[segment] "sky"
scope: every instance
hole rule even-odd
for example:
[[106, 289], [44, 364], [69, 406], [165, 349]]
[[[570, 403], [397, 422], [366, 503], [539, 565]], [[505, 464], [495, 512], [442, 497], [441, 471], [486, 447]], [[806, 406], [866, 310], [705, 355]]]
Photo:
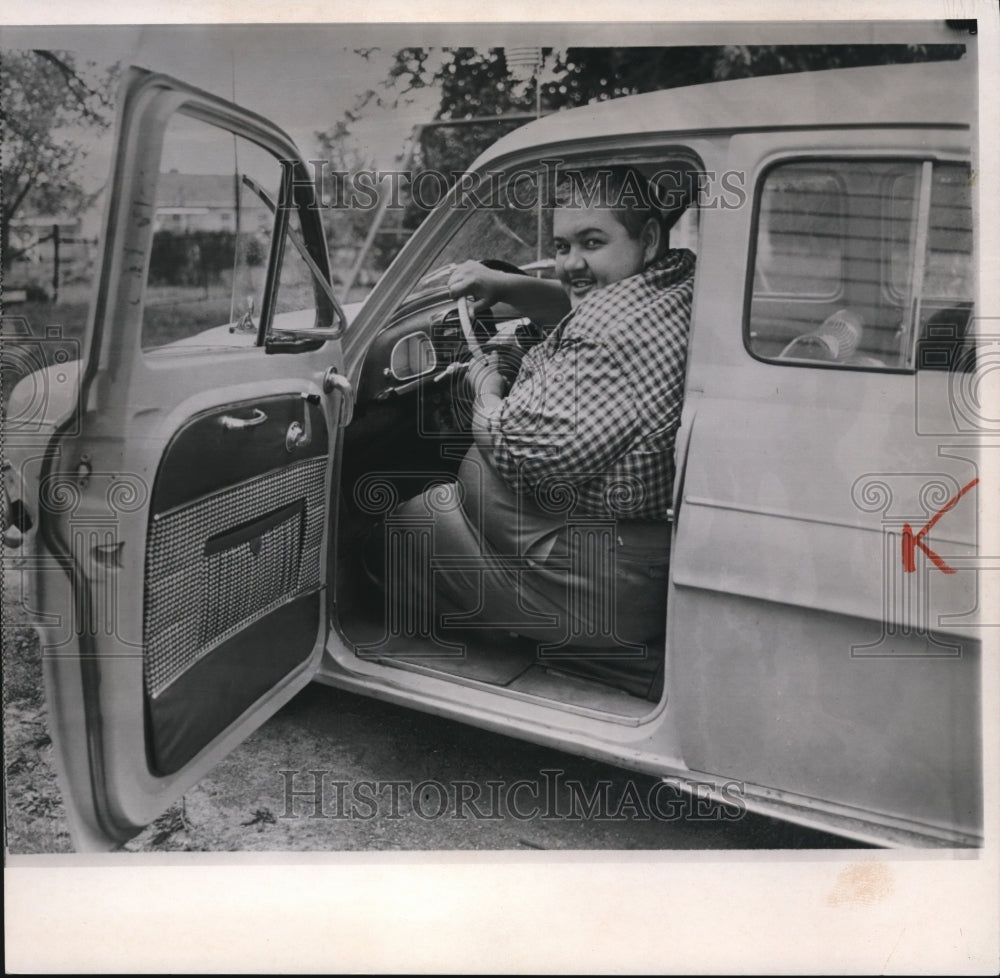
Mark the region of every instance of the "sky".
[[[308, 159], [315, 154], [315, 131], [328, 129], [354, 104], [357, 95], [384, 82], [397, 44], [386, 45], [370, 53], [367, 59], [351, 50], [352, 34], [359, 44], [371, 44], [371, 39], [338, 25], [295, 25], [141, 26], [0, 28], [0, 47], [65, 49], [103, 66], [118, 61], [167, 73], [224, 98], [234, 101], [272, 120], [287, 131]], [[438, 93], [429, 86], [398, 111], [374, 110], [354, 127], [358, 147], [382, 166], [389, 166], [402, 148], [414, 124], [431, 119], [436, 109]], [[111, 154], [110, 133], [100, 144], [91, 146], [85, 180], [100, 186], [107, 172]]]

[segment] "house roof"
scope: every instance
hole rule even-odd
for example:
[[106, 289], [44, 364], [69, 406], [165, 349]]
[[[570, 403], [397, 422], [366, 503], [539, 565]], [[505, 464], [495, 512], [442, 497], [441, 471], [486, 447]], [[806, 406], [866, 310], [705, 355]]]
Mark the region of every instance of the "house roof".
[[[234, 210], [236, 205], [236, 182], [233, 174], [187, 174], [172, 170], [160, 175], [157, 194], [158, 208], [205, 208]], [[241, 203], [244, 209], [256, 209], [263, 206], [252, 194], [243, 193]]]

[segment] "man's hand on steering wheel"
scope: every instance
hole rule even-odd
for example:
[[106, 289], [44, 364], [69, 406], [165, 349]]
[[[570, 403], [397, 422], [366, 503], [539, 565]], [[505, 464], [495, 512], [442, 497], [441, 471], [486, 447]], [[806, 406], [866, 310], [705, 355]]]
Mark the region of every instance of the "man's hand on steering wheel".
[[478, 319], [479, 315], [499, 302], [519, 306], [518, 296], [529, 282], [533, 287], [538, 283], [515, 265], [499, 259], [486, 259], [482, 261], [467, 261], [455, 267], [448, 280], [448, 290], [450, 297], [457, 300], [457, 310], [465, 342], [474, 357], [496, 350], [501, 350], [504, 374], [516, 375], [521, 358], [529, 347], [544, 337], [544, 331], [527, 317], [508, 335], [498, 336], [496, 324]]
[[448, 291], [451, 298], [458, 299], [469, 297], [474, 300], [473, 312], [479, 314], [504, 298], [504, 287], [509, 273], [494, 269], [478, 261], [470, 260], [458, 265], [452, 272], [448, 281]]
[[491, 324], [484, 330], [476, 316], [505, 297], [506, 283], [511, 274], [502, 270], [506, 263], [494, 262], [485, 263], [469, 261], [461, 264], [451, 274], [448, 285], [449, 295], [457, 300], [457, 309], [462, 332], [468, 348], [473, 357], [479, 357], [488, 352], [484, 345], [496, 334], [495, 325]]

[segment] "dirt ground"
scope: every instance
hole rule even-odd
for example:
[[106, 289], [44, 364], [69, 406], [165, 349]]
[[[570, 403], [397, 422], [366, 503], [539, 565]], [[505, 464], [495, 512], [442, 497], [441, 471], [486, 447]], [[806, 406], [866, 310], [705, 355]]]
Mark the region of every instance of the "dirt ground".
[[[645, 798], [657, 780], [313, 683], [145, 830], [123, 847], [130, 852], [433, 850], [830, 848], [856, 845], [833, 837], [747, 814], [737, 819], [689, 812], [674, 821], [651, 818], [643, 808], [621, 803], [628, 797]], [[12, 854], [73, 852], [63, 802], [56, 779], [42, 691], [40, 650], [18, 593], [20, 577], [17, 556], [5, 556], [3, 677], [7, 851]], [[576, 781], [590, 789], [599, 783], [612, 801], [613, 818], [515, 817], [505, 805], [490, 805], [491, 785], [541, 784], [547, 772], [558, 771], [555, 808], [564, 815], [572, 809], [566, 782]], [[354, 792], [363, 782], [375, 783], [379, 804], [341, 806], [337, 790]], [[443, 799], [435, 785], [469, 784], [479, 801], [460, 810], [453, 794]], [[423, 782], [423, 797], [406, 787], [397, 791], [395, 805], [380, 787], [394, 782], [414, 786]], [[353, 817], [339, 817], [352, 806]]]

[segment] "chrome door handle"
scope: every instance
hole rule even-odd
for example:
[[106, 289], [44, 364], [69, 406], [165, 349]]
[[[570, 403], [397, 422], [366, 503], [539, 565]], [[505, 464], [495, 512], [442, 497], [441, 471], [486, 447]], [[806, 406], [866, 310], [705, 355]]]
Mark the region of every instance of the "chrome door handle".
[[323, 387], [325, 393], [329, 394], [335, 391], [339, 392], [341, 396], [338, 423], [338, 427], [344, 428], [349, 424], [353, 416], [354, 406], [355, 401], [353, 388], [349, 380], [332, 367], [327, 369], [324, 376]]
[[255, 427], [267, 421], [267, 415], [260, 408], [255, 408], [252, 415], [248, 418], [243, 419], [227, 415], [221, 416], [220, 421], [221, 426], [228, 430], [240, 430]]

